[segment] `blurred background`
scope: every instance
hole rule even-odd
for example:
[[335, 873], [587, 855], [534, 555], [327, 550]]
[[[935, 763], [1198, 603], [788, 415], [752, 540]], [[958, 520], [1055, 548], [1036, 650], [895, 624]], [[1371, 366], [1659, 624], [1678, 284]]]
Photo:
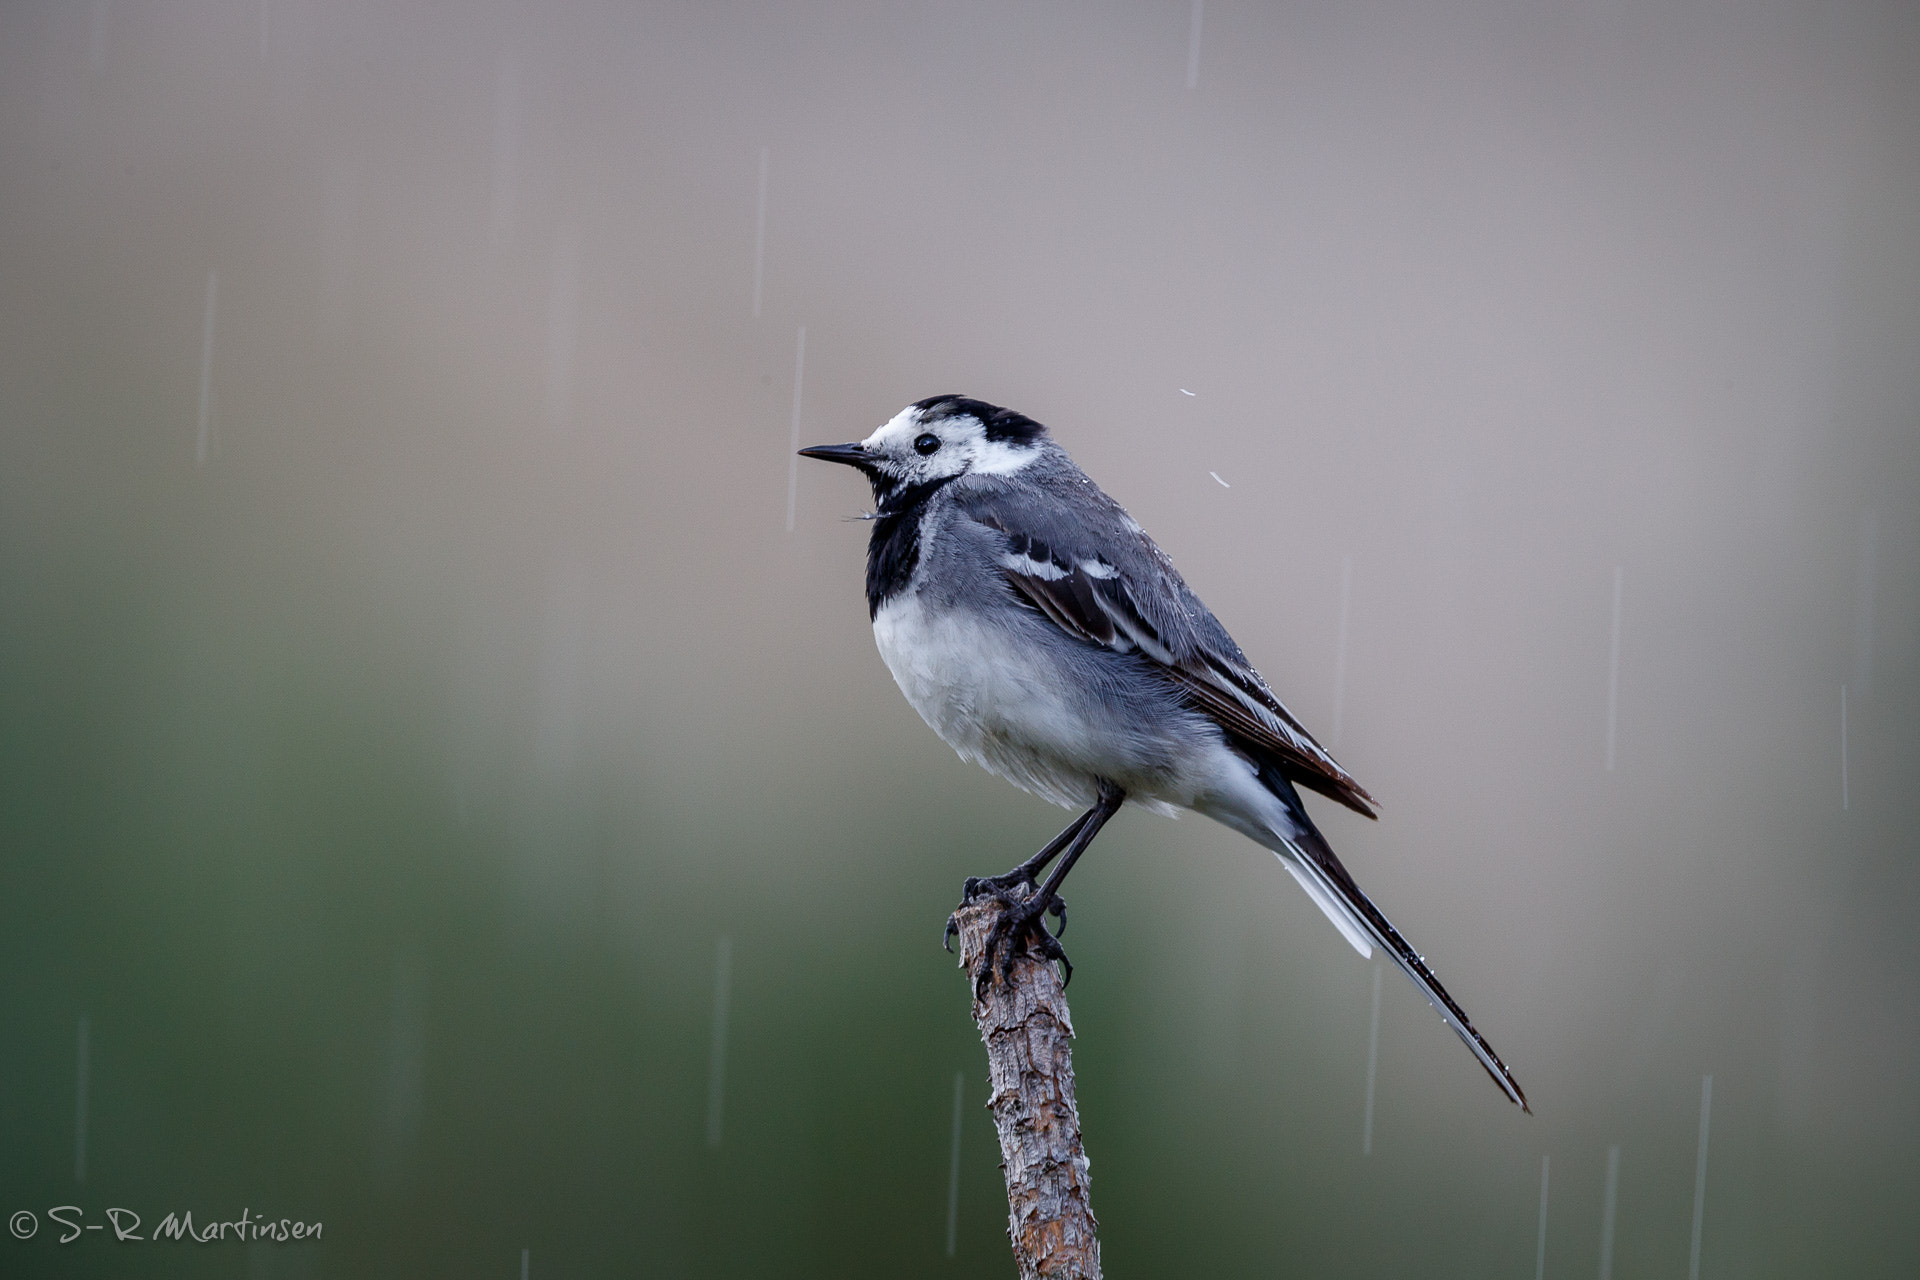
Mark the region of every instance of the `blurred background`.
[[[845, 470], [793, 463], [793, 445], [859, 439], [912, 399], [961, 391], [1037, 416], [1162, 543], [1295, 710], [1383, 803], [1377, 825], [1315, 801], [1332, 842], [1514, 1066], [1538, 1114], [1512, 1108], [1404, 980], [1358, 959], [1265, 851], [1207, 822], [1124, 814], [1070, 882], [1080, 1098], [1109, 1275], [1910, 1276], [1920, 1264], [1920, 801], [1920, 563], [1920, 17], [1900, 3], [894, 5], [472, 5], [264, 0], [72, 0], [0, 9], [0, 1211], [35, 1213], [37, 1234], [0, 1238], [7, 1276], [1010, 1276], [1004, 1196], [965, 983], [938, 941], [963, 876], [1004, 870], [1068, 816], [955, 759], [902, 701], [873, 649], [862, 596], [865, 488]], [[318, 1243], [58, 1243], [53, 1206], [106, 1211], [323, 1222]]]

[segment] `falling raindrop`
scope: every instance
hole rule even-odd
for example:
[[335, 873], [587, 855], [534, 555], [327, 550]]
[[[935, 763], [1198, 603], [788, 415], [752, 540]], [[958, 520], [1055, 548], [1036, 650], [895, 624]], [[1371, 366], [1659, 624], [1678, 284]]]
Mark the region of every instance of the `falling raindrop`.
[[549, 427], [559, 428], [568, 425], [570, 417], [580, 272], [580, 238], [576, 227], [562, 226], [555, 237], [549, 299], [546, 386], [546, 414]]
[[947, 1209], [946, 1256], [950, 1258], [955, 1256], [957, 1240], [957, 1221], [964, 1076], [962, 1072], [956, 1072], [954, 1080], [949, 1177], [949, 1192]]
[[517, 67], [511, 54], [503, 53], [498, 64], [494, 101], [495, 130], [490, 230], [492, 247], [496, 252], [504, 250], [511, 242], [514, 225], [517, 182], [517, 161], [519, 122], [519, 83]]
[[1543, 1154], [1541, 1168], [1539, 1216], [1536, 1253], [1536, 1280], [1544, 1280], [1544, 1265], [1546, 1252], [1549, 1176], [1549, 1157]]
[[1689, 1280], [1699, 1280], [1699, 1275], [1712, 1091], [1712, 1074], [1703, 1075], [1702, 1082], [1690, 1255]]
[[1848, 769], [1848, 710], [1847, 687], [1843, 682], [1841, 687], [1840, 708], [1840, 756], [1843, 811], [1850, 809]]
[[204, 466], [208, 454], [210, 430], [211, 392], [211, 371], [217, 298], [217, 270], [210, 270], [205, 291], [202, 358], [200, 374], [198, 427], [196, 437], [196, 466]]
[[98, 74], [105, 70], [107, 58], [107, 45], [112, 4], [110, 0], [94, 0], [90, 15], [88, 46], [88, 64], [90, 72]]
[[1610, 648], [1606, 743], [1606, 768], [1608, 772], [1614, 771], [1616, 738], [1621, 622], [1623, 571], [1619, 565], [1614, 568], [1614, 582]]
[[790, 533], [794, 530], [797, 495], [798, 451], [800, 447], [800, 426], [806, 338], [805, 325], [799, 327], [797, 336], [796, 365], [788, 457], [789, 467], [786, 529]]
[[722, 1133], [722, 1113], [728, 1028], [731, 957], [731, 938], [723, 933], [718, 939], [710, 1050], [708, 1102], [706, 1140], [708, 1146], [716, 1148], [720, 1145]]
[[1187, 70], [1186, 87], [1190, 90], [1196, 89], [1199, 70], [1201, 36], [1202, 32], [1204, 0], [1192, 0], [1190, 24], [1190, 37]]
[[359, 201], [359, 181], [355, 170], [336, 164], [325, 176], [320, 201], [322, 246], [321, 323], [330, 334], [345, 331], [351, 315], [350, 301], [356, 218]]
[[1862, 513], [1860, 521], [1860, 541], [1856, 572], [1855, 599], [1855, 643], [1853, 685], [1856, 693], [1870, 694], [1873, 662], [1877, 585], [1876, 562], [1878, 522], [1877, 509], [1868, 506]]
[[375, 1147], [377, 1170], [391, 1190], [403, 1186], [411, 1163], [423, 1114], [426, 1049], [425, 1007], [427, 995], [426, 969], [422, 958], [414, 952], [403, 952], [395, 956], [382, 1089], [383, 1105]]
[[1376, 962], [1373, 968], [1367, 1080], [1363, 1128], [1363, 1156], [1370, 1156], [1373, 1130], [1375, 1087], [1382, 980], [1382, 966]]
[[761, 315], [768, 189], [769, 150], [764, 146], [760, 153], [758, 198], [756, 222], [752, 316], [757, 320]]
[[74, 1168], [76, 1182], [84, 1182], [86, 1177], [87, 1136], [90, 1081], [90, 1019], [83, 1013], [78, 1020], [76, 1050], [76, 1095]]
[[1609, 1148], [1607, 1173], [1604, 1193], [1599, 1274], [1599, 1280], [1611, 1280], [1615, 1226], [1620, 1149], [1617, 1144]]
[[544, 620], [536, 688], [536, 732], [534, 758], [544, 778], [558, 780], [572, 771], [580, 755], [583, 719], [589, 688], [587, 656], [590, 637], [591, 585], [583, 563], [570, 555], [556, 562]]
[[1351, 556], [1345, 556], [1342, 565], [1341, 601], [1338, 618], [1338, 634], [1335, 673], [1334, 706], [1332, 719], [1331, 744], [1337, 750], [1341, 741], [1344, 719], [1344, 688], [1346, 673], [1351, 595]]

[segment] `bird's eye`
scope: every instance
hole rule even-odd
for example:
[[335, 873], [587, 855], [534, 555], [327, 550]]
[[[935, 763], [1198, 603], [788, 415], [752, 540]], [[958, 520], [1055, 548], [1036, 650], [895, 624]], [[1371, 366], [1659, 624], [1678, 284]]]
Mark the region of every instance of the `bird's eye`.
[[917, 437], [913, 443], [914, 450], [923, 456], [931, 454], [939, 449], [941, 442], [937, 436], [931, 433], [923, 433]]

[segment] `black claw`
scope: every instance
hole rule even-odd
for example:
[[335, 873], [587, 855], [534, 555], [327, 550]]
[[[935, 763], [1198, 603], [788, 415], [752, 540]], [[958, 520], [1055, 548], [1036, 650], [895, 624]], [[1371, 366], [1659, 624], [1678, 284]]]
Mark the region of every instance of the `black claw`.
[[1044, 928], [1040, 927], [1040, 920], [1036, 918], [1032, 931], [1034, 942], [1034, 950], [1045, 959], [1060, 963], [1063, 968], [1063, 988], [1070, 980], [1072, 967], [1063, 948], [1057, 940], [1057, 936], [1048, 934]]
[[1071, 981], [1072, 966], [1064, 950], [1055, 938], [1036, 925], [1033, 932], [1035, 940], [1034, 948], [1044, 959], [1059, 963], [1062, 969], [1062, 989]]
[[1055, 938], [1063, 936], [1066, 926], [1066, 910], [1064, 900], [1056, 895], [1048, 906], [1047, 913], [1053, 915], [1057, 921], [1057, 927], [1052, 931]]
[[1058, 897], [1040, 905], [1031, 898], [1018, 903], [1008, 903], [1008, 910], [994, 922], [985, 941], [981, 966], [975, 981], [975, 996], [982, 1000], [996, 973], [1003, 983], [1010, 980], [1013, 964], [1022, 945], [1029, 943], [1038, 957], [1061, 964], [1063, 988], [1071, 980], [1072, 966], [1055, 934], [1049, 933], [1044, 924], [1044, 916], [1050, 912], [1065, 919]]
[[952, 954], [952, 942], [959, 932], [957, 913], [949, 916], [946, 922], [943, 937], [943, 949]]

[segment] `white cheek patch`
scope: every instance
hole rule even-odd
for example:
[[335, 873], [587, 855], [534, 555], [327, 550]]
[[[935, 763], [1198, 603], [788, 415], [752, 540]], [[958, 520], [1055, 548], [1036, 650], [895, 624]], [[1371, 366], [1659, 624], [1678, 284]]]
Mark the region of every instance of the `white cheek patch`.
[[981, 422], [972, 416], [951, 418], [935, 427], [950, 433], [950, 441], [943, 453], [949, 449], [968, 462], [967, 469], [976, 474], [1005, 476], [1017, 472], [1035, 460], [1039, 453], [1038, 447], [1028, 445], [1020, 445], [989, 439]]
[[1009, 475], [1019, 471], [1036, 460], [1040, 452], [1038, 446], [1020, 446], [985, 439], [983, 434], [975, 447], [971, 470], [977, 473], [997, 475]]

